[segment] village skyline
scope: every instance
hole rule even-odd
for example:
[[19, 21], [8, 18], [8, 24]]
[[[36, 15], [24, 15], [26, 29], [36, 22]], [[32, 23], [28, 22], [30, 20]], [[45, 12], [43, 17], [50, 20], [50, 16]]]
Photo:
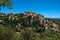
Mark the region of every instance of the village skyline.
[[31, 10], [36, 13], [44, 15], [45, 17], [52, 18], [60, 18], [60, 0], [12, 0], [12, 9], [11, 10], [6, 7], [0, 7], [2, 8], [1, 12], [6, 13], [6, 12], [9, 13], [21, 13], [22, 12]]

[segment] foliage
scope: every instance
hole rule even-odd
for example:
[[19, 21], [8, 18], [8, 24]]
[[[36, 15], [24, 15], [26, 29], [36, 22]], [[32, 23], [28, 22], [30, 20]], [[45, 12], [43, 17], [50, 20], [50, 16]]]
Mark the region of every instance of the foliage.
[[14, 40], [14, 38], [13, 37], [15, 32], [13, 30], [9, 28], [5, 28], [4, 26], [0, 25], [0, 40]]
[[[9, 7], [7, 8], [12, 9], [12, 1], [10, 0], [0, 0], [0, 7]], [[0, 12], [2, 9], [3, 8], [0, 8]]]

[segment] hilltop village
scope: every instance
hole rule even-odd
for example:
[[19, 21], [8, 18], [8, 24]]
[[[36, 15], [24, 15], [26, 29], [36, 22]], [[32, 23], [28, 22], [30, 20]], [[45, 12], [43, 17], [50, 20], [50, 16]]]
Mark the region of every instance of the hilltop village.
[[[0, 16], [0, 24], [2, 24], [9, 27], [13, 27], [17, 28], [17, 32], [18, 31], [20, 31], [18, 29], [20, 28], [26, 29], [27, 28], [32, 29], [30, 30], [35, 30], [36, 32], [36, 30], [39, 31], [40, 31], [40, 27], [42, 30], [43, 31], [44, 31], [50, 27], [51, 27], [51, 30], [58, 31], [59, 31], [58, 26], [57, 24], [51, 21], [45, 19], [45, 17], [43, 15], [37, 14], [33, 12], [28, 12], [30, 11], [22, 13], [17, 14], [13, 13], [14, 14], [10, 13], [12, 14], [5, 13], [1, 13]], [[37, 30], [38, 27], [39, 30]]]
[[9, 40], [51, 40], [57, 37], [58, 38], [54, 40], [59, 40], [60, 36], [60, 32], [59, 25], [54, 21], [47, 19], [42, 15], [41, 14], [29, 11], [21, 13], [0, 13], [0, 39], [2, 40], [6, 40], [4, 39]]

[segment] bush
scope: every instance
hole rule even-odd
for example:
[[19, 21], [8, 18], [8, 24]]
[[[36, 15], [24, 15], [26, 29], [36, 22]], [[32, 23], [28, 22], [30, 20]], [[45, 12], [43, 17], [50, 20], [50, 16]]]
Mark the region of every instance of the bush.
[[14, 33], [14, 31], [10, 29], [6, 28], [1, 28], [0, 26], [0, 40], [15, 40], [13, 39]]

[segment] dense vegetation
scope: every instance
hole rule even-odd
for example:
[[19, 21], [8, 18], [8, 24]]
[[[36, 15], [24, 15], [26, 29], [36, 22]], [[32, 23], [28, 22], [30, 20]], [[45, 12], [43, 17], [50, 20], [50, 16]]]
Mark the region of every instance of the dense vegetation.
[[[50, 23], [48, 23], [48, 29], [45, 29], [46, 26], [43, 26], [47, 23], [43, 22], [46, 20], [53, 21], [51, 22], [58, 23], [56, 24], [60, 26], [60, 21], [55, 20], [57, 21], [53, 20], [47, 19], [45, 19], [44, 16], [40, 15], [41, 14], [36, 14], [32, 12], [25, 12], [26, 14], [21, 13], [19, 14], [0, 14], [0, 40], [60, 40], [60, 33], [58, 31], [50, 30], [52, 29], [50, 25]], [[31, 15], [32, 14], [34, 15]]]

